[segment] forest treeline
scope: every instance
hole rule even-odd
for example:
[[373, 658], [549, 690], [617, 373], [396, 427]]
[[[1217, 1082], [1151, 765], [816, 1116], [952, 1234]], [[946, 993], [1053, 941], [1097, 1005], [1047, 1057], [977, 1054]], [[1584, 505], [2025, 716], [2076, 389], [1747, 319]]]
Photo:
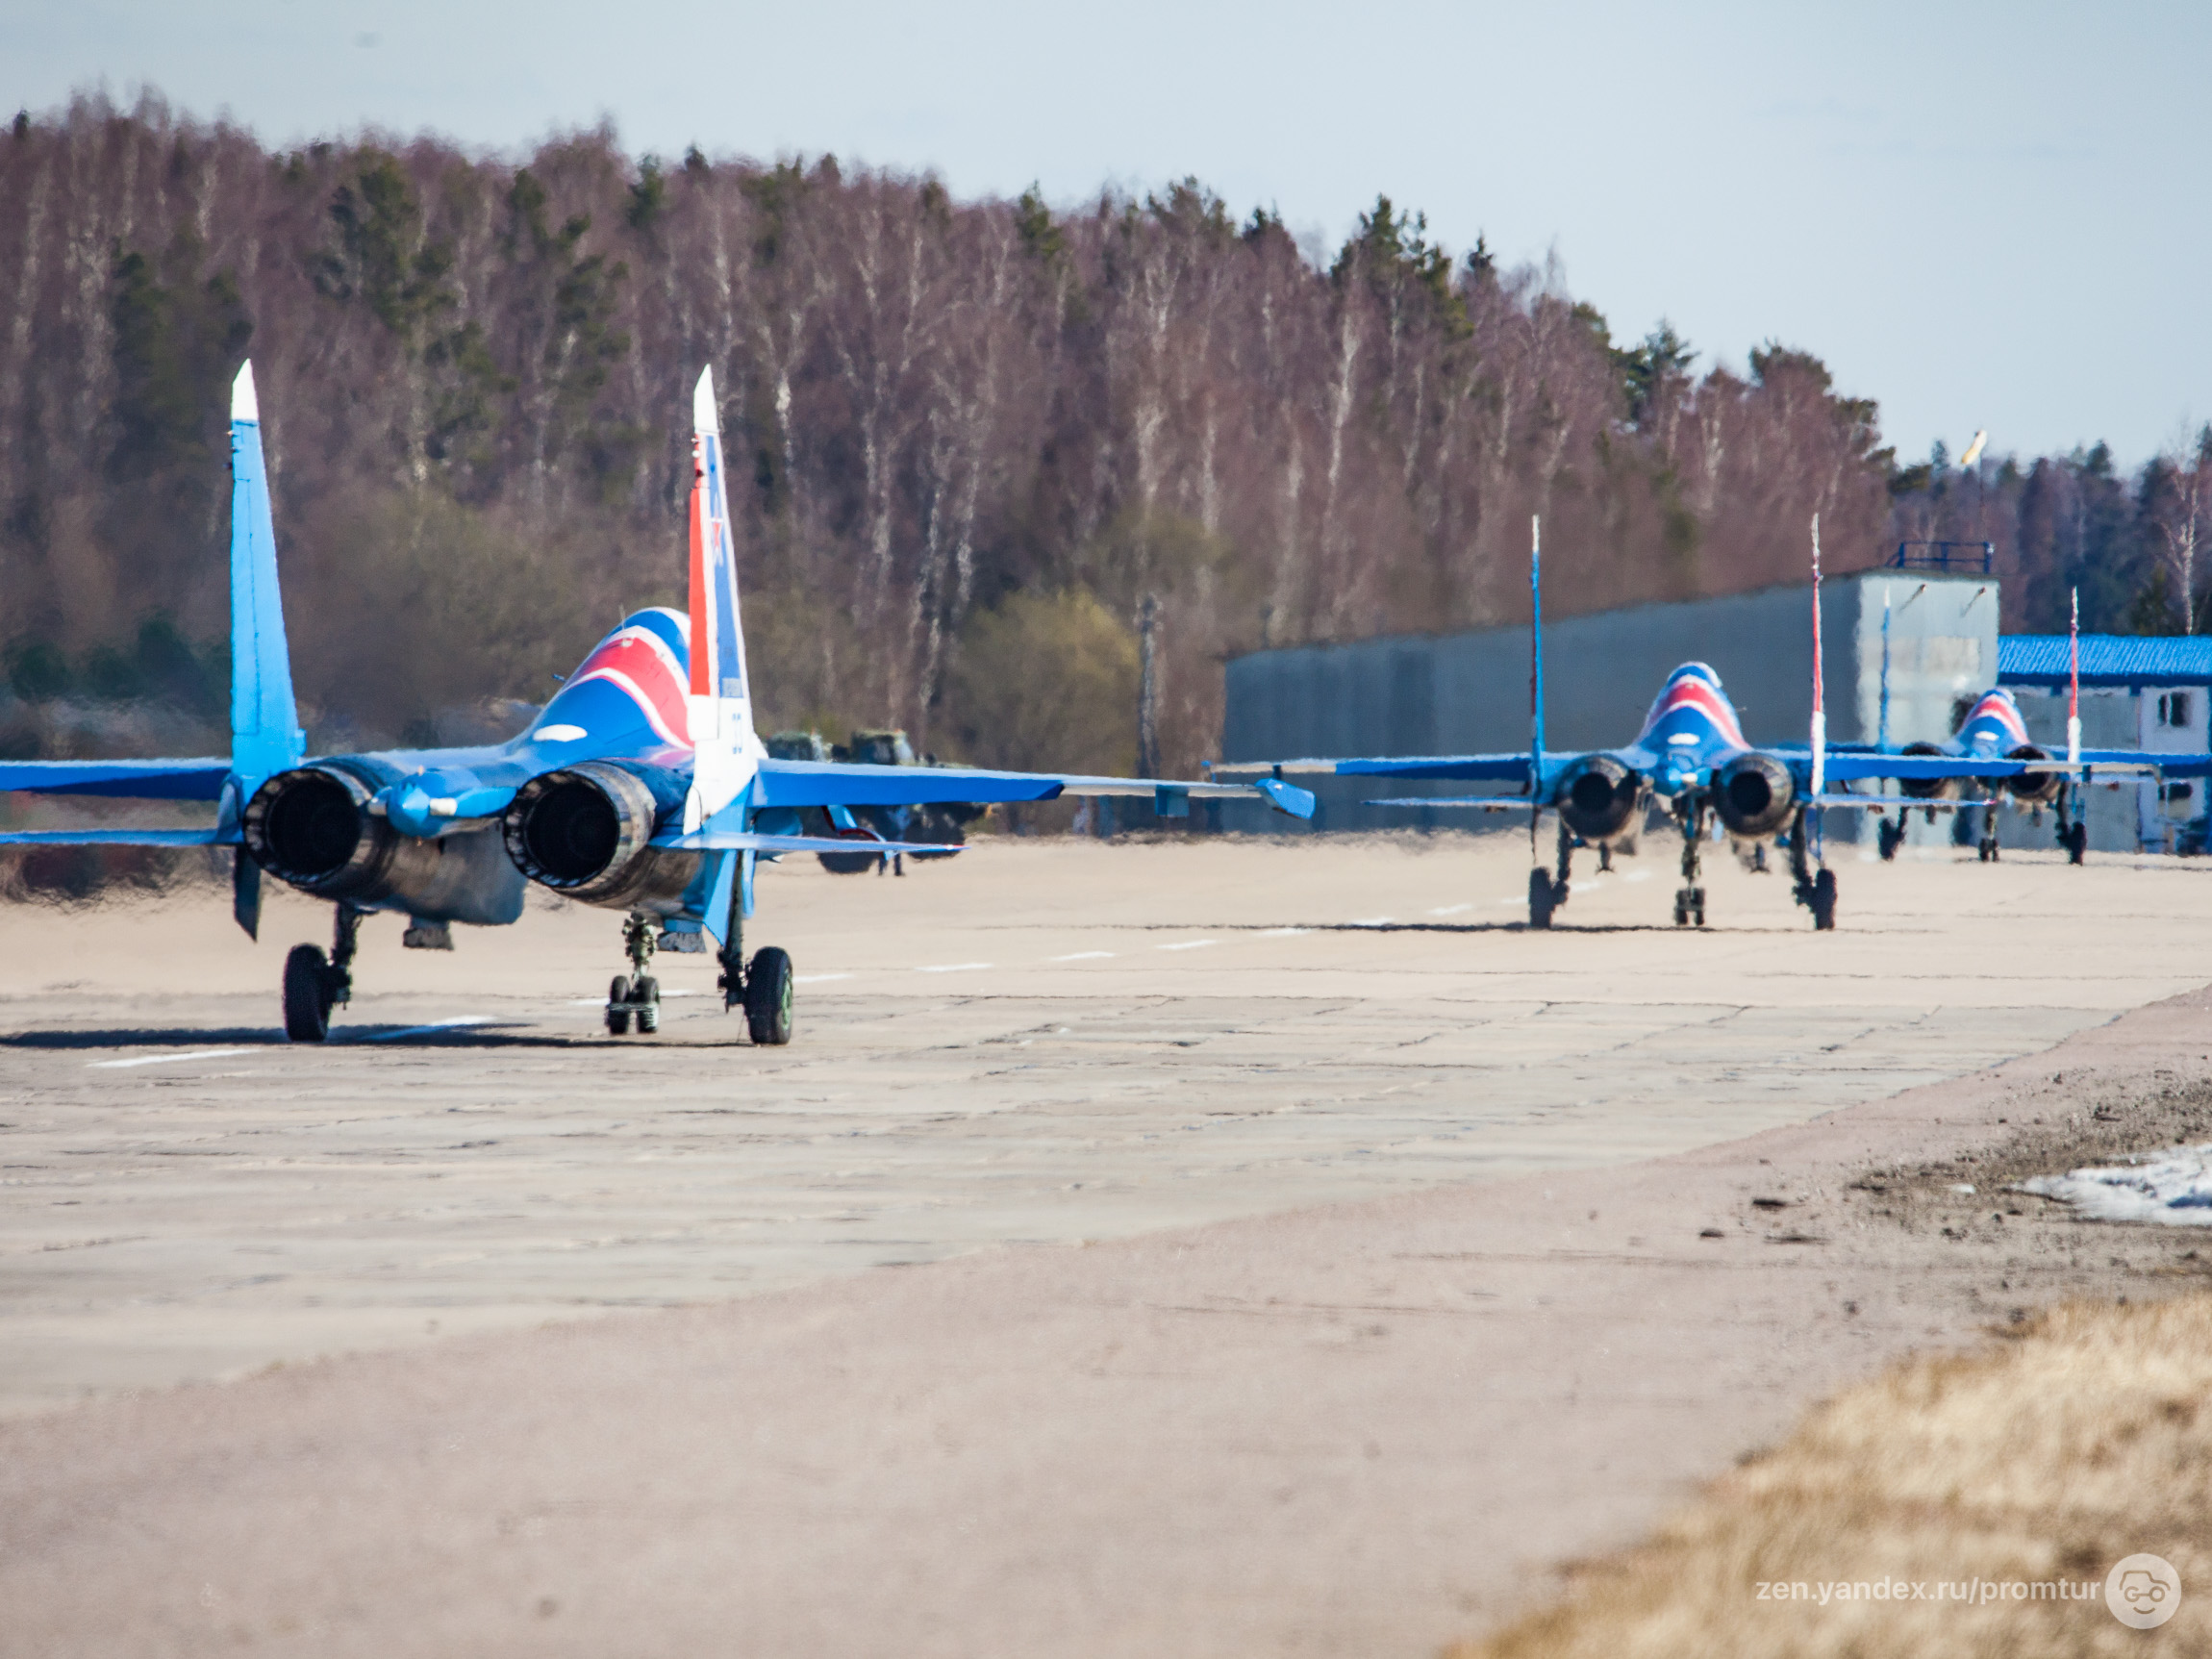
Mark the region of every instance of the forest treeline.
[[[1815, 354], [1777, 344], [1703, 371], [1671, 328], [1628, 343], [1551, 268], [1502, 268], [1484, 245], [1447, 251], [1415, 214], [1380, 197], [1341, 249], [1306, 248], [1268, 211], [1240, 217], [1196, 181], [1060, 208], [1038, 199], [954, 201], [936, 179], [839, 164], [628, 156], [604, 130], [550, 141], [519, 163], [432, 140], [367, 138], [273, 154], [239, 129], [180, 118], [150, 95], [128, 113], [88, 96], [0, 138], [0, 644], [22, 709], [147, 694], [215, 716], [221, 701], [228, 380], [249, 352], [256, 365], [300, 691], [320, 742], [426, 737], [445, 711], [499, 696], [537, 701], [624, 608], [681, 599], [691, 380], [711, 365], [721, 396], [757, 693], [768, 725], [901, 725], [935, 751], [995, 764], [1123, 767], [1136, 761], [1137, 616], [1155, 595], [1159, 765], [1187, 774], [1219, 740], [1222, 658], [1256, 647], [1523, 618], [1529, 515], [1544, 514], [1547, 602], [1559, 614], [1798, 580], [1815, 510], [1832, 568], [1866, 567], [1906, 536], [1996, 540], [2010, 628], [2061, 626], [2067, 587], [2081, 584], [2089, 624], [2158, 631], [2195, 625], [2202, 584], [2174, 526], [2201, 524], [2212, 455], [2187, 448], [2123, 477], [2104, 449], [2025, 462], [1902, 465], [1881, 441], [1874, 402], [1844, 395]], [[14, 745], [71, 742], [43, 727]]]

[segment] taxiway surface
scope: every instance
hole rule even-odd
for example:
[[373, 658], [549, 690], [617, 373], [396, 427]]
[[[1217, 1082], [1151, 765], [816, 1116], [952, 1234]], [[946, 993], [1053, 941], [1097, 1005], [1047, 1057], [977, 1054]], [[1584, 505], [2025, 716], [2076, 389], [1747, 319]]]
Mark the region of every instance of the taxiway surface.
[[1581, 874], [1553, 932], [1522, 927], [1526, 841], [1497, 837], [1310, 843], [994, 842], [903, 878], [831, 877], [807, 863], [765, 873], [752, 941], [789, 947], [799, 974], [798, 1038], [787, 1050], [755, 1050], [719, 1006], [704, 958], [661, 957], [668, 1018], [658, 1038], [605, 1037], [594, 993], [619, 963], [616, 917], [576, 907], [537, 907], [513, 930], [458, 930], [454, 955], [400, 951], [394, 918], [367, 924], [355, 1001], [321, 1050], [283, 1043], [272, 988], [285, 947], [322, 935], [326, 907], [272, 899], [258, 947], [235, 931], [214, 890], [70, 915], [0, 907], [0, 1412], [38, 1413], [106, 1393], [237, 1375], [273, 1363], [613, 1312], [742, 1296], [993, 1245], [1069, 1244], [1538, 1170], [1618, 1165], [1719, 1143], [1993, 1065], [2204, 981], [2212, 869], [2173, 861], [1845, 864], [1841, 928], [1816, 937], [1782, 878], [1709, 864], [1712, 928], [1668, 926], [1674, 847], [1657, 841], [1611, 876]]

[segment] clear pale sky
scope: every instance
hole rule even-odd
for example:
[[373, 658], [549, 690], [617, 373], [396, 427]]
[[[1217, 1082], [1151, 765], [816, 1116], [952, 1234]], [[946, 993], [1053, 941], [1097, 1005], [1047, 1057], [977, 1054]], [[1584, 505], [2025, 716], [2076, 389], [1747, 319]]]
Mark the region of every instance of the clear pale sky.
[[2211, 5], [2136, 4], [1569, 5], [1034, 3], [641, 6], [558, 0], [0, 0], [0, 98], [40, 113], [100, 83], [124, 102], [148, 84], [191, 114], [226, 113], [274, 146], [370, 126], [512, 152], [553, 131], [611, 119], [632, 152], [816, 156], [938, 172], [958, 196], [1018, 192], [1033, 180], [1064, 206], [1110, 182], [1138, 190], [1194, 173], [1243, 214], [1262, 202], [1333, 244], [1379, 191], [1427, 213], [1432, 232], [1457, 251], [1482, 232], [1509, 263], [1560, 255], [1571, 286], [1631, 340], [1669, 316], [1711, 364], [1771, 338], [1820, 353], [1847, 391], [1878, 399], [1885, 431], [1908, 459], [1988, 427], [1992, 452], [2060, 450], [2104, 438], [2132, 465], [2212, 413]]

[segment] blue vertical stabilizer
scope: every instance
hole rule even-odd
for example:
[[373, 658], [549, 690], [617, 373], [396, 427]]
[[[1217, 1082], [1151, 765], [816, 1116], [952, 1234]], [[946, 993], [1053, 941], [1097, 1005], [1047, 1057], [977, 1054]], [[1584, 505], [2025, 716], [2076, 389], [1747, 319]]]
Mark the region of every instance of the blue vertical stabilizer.
[[275, 541], [254, 382], [250, 363], [242, 366], [234, 384], [231, 427], [234, 490], [230, 560], [232, 672], [232, 772], [239, 807], [270, 775], [298, 764], [305, 754], [304, 735], [298, 726], [278, 577]]

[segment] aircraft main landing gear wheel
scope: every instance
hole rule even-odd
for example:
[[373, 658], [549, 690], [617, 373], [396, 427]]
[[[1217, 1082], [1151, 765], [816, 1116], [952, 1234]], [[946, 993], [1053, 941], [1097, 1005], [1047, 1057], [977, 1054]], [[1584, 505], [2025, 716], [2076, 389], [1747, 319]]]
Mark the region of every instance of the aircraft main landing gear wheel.
[[743, 998], [751, 1041], [757, 1045], [782, 1045], [790, 1043], [792, 1032], [793, 986], [792, 965], [788, 954], [779, 947], [765, 947], [755, 954], [745, 975]]
[[1893, 862], [1904, 839], [1904, 826], [1901, 820], [1894, 823], [1887, 817], [1877, 818], [1877, 845], [1880, 859], [1884, 862]]
[[1824, 867], [1818, 871], [1813, 881], [1810, 904], [1814, 918], [1816, 930], [1834, 930], [1837, 896], [1837, 882], [1833, 871]]
[[2061, 842], [2069, 854], [2069, 863], [2077, 866], [2084, 864], [2088, 838], [2086, 822], [2078, 820], [2061, 834]]
[[1538, 867], [1530, 869], [1528, 886], [1529, 925], [1533, 928], [1546, 929], [1550, 927], [1554, 909], [1552, 877], [1547, 870]]
[[1705, 907], [1705, 891], [1700, 887], [1689, 887], [1678, 891], [1675, 900], [1674, 915], [1674, 926], [1694, 925], [1701, 929], [1706, 925]]
[[631, 982], [627, 976], [617, 975], [611, 982], [605, 1015], [605, 1025], [610, 1035], [625, 1036], [629, 1033], [631, 1022]]
[[294, 946], [287, 957], [283, 972], [282, 995], [285, 1031], [289, 1041], [321, 1043], [327, 1038], [330, 1013], [334, 1002], [328, 962], [321, 947], [305, 943]]
[[325, 1042], [334, 1006], [349, 1003], [352, 985], [350, 967], [356, 953], [360, 920], [365, 913], [341, 900], [336, 907], [333, 948], [328, 957], [318, 946], [298, 944], [287, 955], [282, 981], [282, 1001], [287, 1037], [290, 1042]]

